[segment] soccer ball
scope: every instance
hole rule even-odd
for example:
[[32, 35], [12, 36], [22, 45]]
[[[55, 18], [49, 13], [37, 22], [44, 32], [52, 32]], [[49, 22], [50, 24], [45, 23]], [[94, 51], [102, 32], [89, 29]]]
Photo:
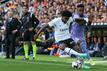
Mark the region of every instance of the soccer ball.
[[82, 62], [78, 60], [79, 61], [73, 61], [72, 64], [72, 68], [77, 69], [83, 68], [82, 67]]

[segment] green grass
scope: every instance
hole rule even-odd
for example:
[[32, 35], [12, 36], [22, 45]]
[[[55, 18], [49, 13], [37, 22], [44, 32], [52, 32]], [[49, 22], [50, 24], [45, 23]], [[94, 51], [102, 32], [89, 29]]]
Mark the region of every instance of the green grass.
[[[71, 66], [71, 62], [76, 59], [72, 58], [61, 58], [52, 56], [42, 55], [38, 55], [36, 61], [34, 61], [31, 59], [28, 61], [21, 60], [24, 58], [21, 56], [17, 56], [15, 60], [9, 59], [0, 58], [0, 71], [107, 71], [107, 61], [106, 61], [102, 63], [100, 62], [101, 63], [96, 63], [96, 64], [95, 66], [91, 66], [91, 69], [82, 69], [76, 70], [78, 69], [73, 69]], [[100, 58], [93, 58], [93, 60], [95, 60], [97, 62], [103, 60]]]

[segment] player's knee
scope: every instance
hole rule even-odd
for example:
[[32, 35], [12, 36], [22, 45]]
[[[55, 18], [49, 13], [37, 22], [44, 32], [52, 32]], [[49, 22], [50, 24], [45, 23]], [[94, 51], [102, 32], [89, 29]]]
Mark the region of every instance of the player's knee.
[[76, 45], [76, 44], [73, 40], [70, 44], [70, 48], [74, 48]]
[[29, 43], [26, 41], [25, 40], [24, 45]]

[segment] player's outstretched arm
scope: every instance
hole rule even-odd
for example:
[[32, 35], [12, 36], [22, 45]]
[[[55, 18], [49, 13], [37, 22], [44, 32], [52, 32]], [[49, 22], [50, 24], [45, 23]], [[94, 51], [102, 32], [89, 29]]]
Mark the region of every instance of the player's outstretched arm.
[[34, 36], [34, 40], [36, 40], [41, 32], [48, 27], [50, 26], [47, 24], [45, 24], [38, 32], [37, 30], [37, 34]]

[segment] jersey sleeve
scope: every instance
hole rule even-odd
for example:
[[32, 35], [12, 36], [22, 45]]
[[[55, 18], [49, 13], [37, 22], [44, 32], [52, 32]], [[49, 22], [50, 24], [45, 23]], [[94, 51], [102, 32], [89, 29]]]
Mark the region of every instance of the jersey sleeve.
[[88, 22], [88, 18], [84, 18], [85, 21]]
[[50, 27], [54, 27], [56, 22], [57, 22], [57, 19], [53, 19], [52, 21], [48, 22], [48, 24]]
[[34, 14], [32, 14], [32, 19], [34, 23], [34, 28], [35, 28], [39, 25], [40, 21], [36, 18]]
[[68, 25], [72, 24], [70, 23], [73, 22], [73, 18], [71, 16], [67, 22]]

